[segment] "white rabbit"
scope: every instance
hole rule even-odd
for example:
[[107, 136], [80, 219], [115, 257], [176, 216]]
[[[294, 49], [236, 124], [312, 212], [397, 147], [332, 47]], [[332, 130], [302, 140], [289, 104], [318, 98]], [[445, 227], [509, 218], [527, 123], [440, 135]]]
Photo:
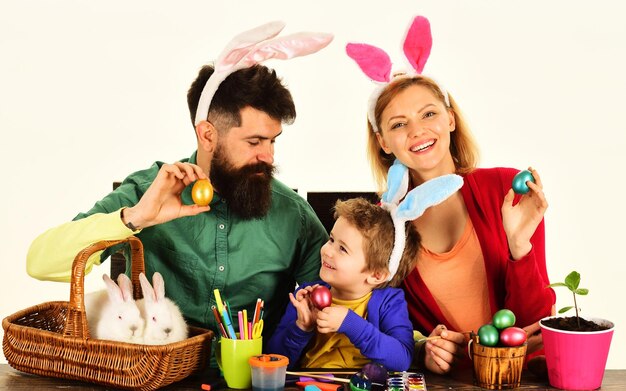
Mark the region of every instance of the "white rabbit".
[[146, 323], [145, 329], [143, 334], [144, 338], [144, 344], [153, 345], [167, 344], [180, 341], [186, 339], [188, 335], [188, 327], [178, 306], [170, 299], [165, 296], [165, 292], [164, 281], [160, 273], [154, 272], [152, 286], [144, 274], [140, 273], [139, 278], [144, 298], [137, 301], [138, 306]]
[[142, 336], [145, 322], [133, 297], [132, 281], [124, 274], [119, 274], [117, 285], [107, 274], [102, 277], [106, 285], [106, 290], [101, 290], [85, 295], [85, 307], [90, 334], [92, 338], [133, 343], [143, 343]]

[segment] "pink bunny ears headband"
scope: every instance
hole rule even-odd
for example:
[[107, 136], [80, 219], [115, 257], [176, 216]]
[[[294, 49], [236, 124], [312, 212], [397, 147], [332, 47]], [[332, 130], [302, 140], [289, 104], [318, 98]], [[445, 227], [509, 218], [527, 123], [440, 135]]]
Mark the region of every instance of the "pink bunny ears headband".
[[[410, 26], [403, 44], [404, 53], [414, 71], [391, 75], [392, 63], [387, 53], [378, 47], [362, 43], [350, 43], [346, 45], [346, 52], [359, 66], [362, 71], [371, 79], [379, 84], [370, 96], [368, 103], [368, 119], [374, 131], [379, 132], [375, 118], [375, 107], [380, 95], [387, 85], [396, 77], [410, 77], [421, 75], [431, 51], [432, 39], [429, 20], [422, 16], [416, 16]], [[448, 94], [441, 84], [436, 82], [445, 100], [446, 106], [450, 106]]]
[[207, 119], [212, 99], [220, 85], [228, 76], [238, 70], [250, 67], [272, 58], [286, 60], [294, 57], [303, 56], [317, 52], [328, 45], [333, 40], [333, 35], [325, 33], [311, 33], [301, 32], [282, 37], [274, 38], [282, 31], [285, 26], [284, 22], [274, 21], [241, 33], [233, 38], [223, 50], [215, 62], [215, 69], [205, 85], [200, 97], [194, 123], [195, 125]]

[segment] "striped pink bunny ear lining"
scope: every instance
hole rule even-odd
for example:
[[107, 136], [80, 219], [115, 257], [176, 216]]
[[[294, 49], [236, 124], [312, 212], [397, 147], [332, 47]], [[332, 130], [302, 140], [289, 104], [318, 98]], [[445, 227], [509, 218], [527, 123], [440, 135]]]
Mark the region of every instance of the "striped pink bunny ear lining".
[[[403, 51], [413, 71], [397, 73], [403, 77], [408, 77], [422, 74], [424, 68], [431, 52], [432, 42], [430, 23], [426, 17], [417, 16], [412, 20], [403, 42]], [[364, 43], [347, 43], [346, 48], [347, 55], [355, 61], [363, 73], [373, 81], [384, 85], [392, 81], [392, 63], [390, 57], [383, 49]], [[381, 85], [374, 90], [370, 97], [368, 105], [368, 118], [374, 132], [378, 132], [375, 119], [374, 109], [379, 96], [383, 89]], [[449, 99], [446, 90], [439, 84], [439, 88], [444, 96], [449, 107]]]
[[251, 67], [273, 58], [285, 60], [314, 53], [326, 47], [334, 38], [332, 34], [327, 33], [301, 32], [281, 37], [278, 36], [285, 26], [280, 20], [261, 25], [241, 33], [234, 37], [225, 48], [215, 62], [215, 70], [205, 84], [198, 103], [195, 120], [195, 125], [207, 119], [212, 99], [220, 85], [229, 75], [238, 70]]

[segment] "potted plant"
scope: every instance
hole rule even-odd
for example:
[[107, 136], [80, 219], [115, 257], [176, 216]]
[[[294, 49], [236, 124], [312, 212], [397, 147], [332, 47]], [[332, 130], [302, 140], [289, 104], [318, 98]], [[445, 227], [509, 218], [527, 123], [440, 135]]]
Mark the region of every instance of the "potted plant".
[[573, 293], [574, 305], [561, 308], [559, 314], [575, 309], [577, 315], [569, 317], [546, 317], [539, 322], [541, 326], [549, 380], [550, 384], [554, 387], [565, 390], [593, 390], [601, 386], [609, 350], [615, 324], [607, 320], [598, 318], [584, 318], [579, 316], [579, 310], [576, 297], [588, 294], [588, 289], [580, 288], [580, 273], [573, 271], [566, 277], [564, 282], [556, 282], [547, 287], [566, 287]]

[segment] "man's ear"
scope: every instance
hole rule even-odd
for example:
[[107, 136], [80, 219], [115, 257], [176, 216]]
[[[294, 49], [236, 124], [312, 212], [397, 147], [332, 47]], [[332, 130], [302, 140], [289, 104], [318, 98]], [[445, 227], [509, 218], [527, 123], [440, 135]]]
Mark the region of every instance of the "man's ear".
[[203, 150], [210, 154], [213, 153], [217, 144], [217, 129], [210, 122], [206, 121], [202, 121], [196, 125], [195, 129], [198, 141], [198, 148]]
[[389, 272], [387, 271], [374, 271], [376, 272], [372, 272], [367, 278], [366, 281], [373, 286], [377, 286], [387, 281], [388, 275], [389, 277]]

